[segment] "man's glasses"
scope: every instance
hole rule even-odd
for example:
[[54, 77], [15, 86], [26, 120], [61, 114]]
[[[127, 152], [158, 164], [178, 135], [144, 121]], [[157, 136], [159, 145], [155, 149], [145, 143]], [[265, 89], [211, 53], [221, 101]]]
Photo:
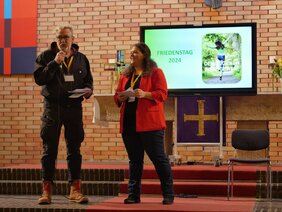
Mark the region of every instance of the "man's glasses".
[[71, 37], [69, 36], [57, 36], [56, 39], [60, 41], [63, 40], [67, 40]]

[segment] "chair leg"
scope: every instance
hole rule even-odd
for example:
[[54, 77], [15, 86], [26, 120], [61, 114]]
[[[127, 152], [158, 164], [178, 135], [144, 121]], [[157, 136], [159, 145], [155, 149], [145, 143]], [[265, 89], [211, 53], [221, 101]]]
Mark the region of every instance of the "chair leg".
[[272, 201], [272, 175], [271, 166], [271, 162], [269, 162], [267, 168], [268, 175], [267, 178], [268, 176], [267, 184], [268, 182], [267, 188], [268, 186], [268, 194], [267, 198], [269, 198], [269, 201]]
[[234, 180], [234, 165], [232, 162], [231, 167], [231, 197], [233, 197], [234, 191], [234, 184], [233, 186]]
[[266, 191], [266, 197], [264, 198], [269, 199], [270, 195], [269, 197], [270, 192], [269, 189], [270, 191], [269, 184], [269, 180], [270, 182], [269, 177], [269, 165], [267, 162], [266, 167], [266, 177], [265, 178], [266, 182], [265, 180], [266, 187], [265, 185]]
[[227, 190], [227, 200], [229, 200], [230, 196], [230, 163], [232, 162], [228, 161], [228, 175]]
[[266, 199], [269, 199], [267, 200], [272, 201], [272, 175], [271, 166], [271, 162], [268, 162], [266, 165]]

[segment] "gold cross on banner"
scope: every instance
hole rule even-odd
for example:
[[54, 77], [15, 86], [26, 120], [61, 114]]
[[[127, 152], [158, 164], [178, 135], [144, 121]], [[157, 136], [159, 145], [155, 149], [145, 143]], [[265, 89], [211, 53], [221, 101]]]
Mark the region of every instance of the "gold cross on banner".
[[218, 123], [218, 113], [217, 113], [213, 115], [208, 115], [204, 114], [204, 112], [205, 100], [197, 100], [198, 104], [198, 115], [188, 115], [184, 113], [184, 122], [189, 121], [198, 121], [198, 131], [197, 136], [205, 136], [204, 126], [204, 122], [207, 121], [217, 121]]

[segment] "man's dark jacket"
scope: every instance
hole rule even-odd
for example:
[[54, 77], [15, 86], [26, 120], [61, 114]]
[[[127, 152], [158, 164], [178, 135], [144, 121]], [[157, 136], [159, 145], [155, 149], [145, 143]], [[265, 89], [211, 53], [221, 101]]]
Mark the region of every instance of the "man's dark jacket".
[[[70, 67], [70, 73], [68, 73], [67, 68], [62, 64], [57, 64], [54, 59], [58, 51], [56, 42], [53, 42], [50, 47], [50, 48], [43, 52], [37, 57], [35, 65], [34, 78], [36, 83], [42, 87], [41, 93], [48, 101], [61, 104], [70, 103], [78, 103], [82, 101], [84, 97], [74, 98], [68, 98], [71, 94], [69, 91], [76, 89], [89, 88], [93, 90], [93, 79], [91, 74], [89, 62], [86, 56], [78, 51], [79, 47], [75, 44], [72, 44], [73, 61]], [[64, 78], [64, 74], [71, 74], [75, 77], [73, 82], [65, 82]]]

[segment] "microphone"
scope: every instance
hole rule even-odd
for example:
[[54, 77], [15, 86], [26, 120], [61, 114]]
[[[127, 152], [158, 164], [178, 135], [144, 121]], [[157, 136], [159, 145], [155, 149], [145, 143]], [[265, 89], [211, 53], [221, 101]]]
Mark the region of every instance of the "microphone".
[[[66, 55], [68, 51], [68, 47], [64, 45], [62, 46], [60, 46], [59, 50], [60, 52], [64, 52]], [[63, 65], [64, 59], [59, 65], [60, 69], [62, 70], [63, 69]]]
[[[67, 48], [61, 48], [61, 51], [65, 53], [66, 55], [67, 51]], [[63, 63], [64, 59], [60, 64], [60, 68], [62, 71], [63, 67]]]

